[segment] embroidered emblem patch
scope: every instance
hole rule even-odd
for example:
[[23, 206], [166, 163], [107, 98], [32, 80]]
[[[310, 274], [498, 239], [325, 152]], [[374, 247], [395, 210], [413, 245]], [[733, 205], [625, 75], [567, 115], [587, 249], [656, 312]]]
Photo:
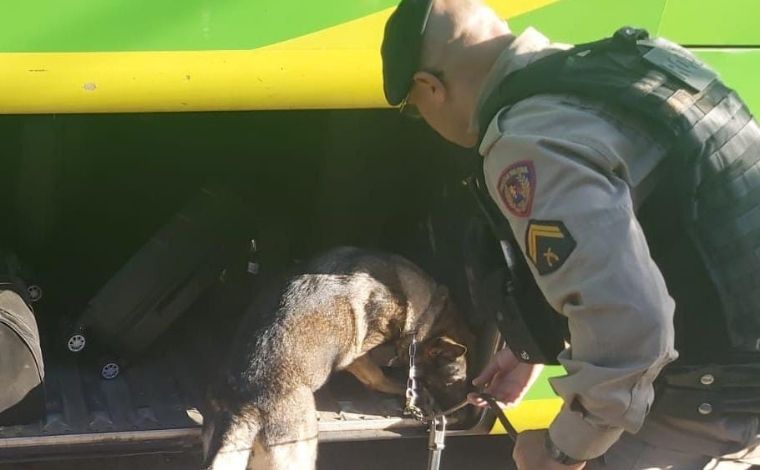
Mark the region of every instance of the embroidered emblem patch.
[[518, 217], [524, 218], [530, 215], [532, 208], [536, 183], [536, 179], [534, 166], [531, 161], [521, 161], [510, 166], [503, 171], [498, 182], [498, 191], [502, 200], [509, 212]]
[[562, 221], [545, 221], [531, 220], [527, 228], [525, 245], [528, 256], [540, 275], [546, 275], [554, 272], [562, 266], [577, 246], [576, 242]]

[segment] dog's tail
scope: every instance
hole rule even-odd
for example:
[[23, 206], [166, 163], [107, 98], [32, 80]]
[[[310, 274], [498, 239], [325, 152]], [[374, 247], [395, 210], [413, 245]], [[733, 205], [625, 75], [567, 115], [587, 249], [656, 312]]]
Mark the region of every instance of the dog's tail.
[[211, 416], [208, 420], [204, 419], [202, 438], [203, 448], [203, 470], [242, 470], [246, 469], [252, 453], [253, 445], [260, 428], [260, 419], [258, 410], [251, 410], [238, 414], [234, 414], [228, 411], [220, 411]]

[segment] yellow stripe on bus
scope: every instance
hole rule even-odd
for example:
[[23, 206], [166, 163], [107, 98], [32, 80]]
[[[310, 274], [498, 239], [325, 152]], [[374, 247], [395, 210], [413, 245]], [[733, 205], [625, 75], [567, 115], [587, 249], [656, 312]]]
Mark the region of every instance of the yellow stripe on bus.
[[364, 50], [321, 50], [317, 51], [260, 49], [249, 51], [97, 53], [66, 53], [0, 54], [0, 113], [113, 112], [127, 112], [338, 108], [385, 107], [377, 62]]

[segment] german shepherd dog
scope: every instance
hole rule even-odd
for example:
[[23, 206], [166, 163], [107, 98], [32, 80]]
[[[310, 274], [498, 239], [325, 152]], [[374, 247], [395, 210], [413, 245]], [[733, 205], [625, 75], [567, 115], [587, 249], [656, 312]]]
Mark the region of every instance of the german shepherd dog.
[[313, 393], [325, 383], [334, 370], [347, 370], [370, 389], [403, 396], [406, 387], [389, 379], [366, 353], [383, 343], [395, 342], [398, 358], [408, 361], [408, 347], [416, 334], [419, 344], [415, 357], [422, 383], [441, 407], [448, 407], [464, 399], [468, 390], [465, 352], [473, 336], [450, 299], [448, 291], [412, 263], [402, 257], [349, 247], [342, 247], [325, 252], [286, 277], [286, 281], [252, 304], [230, 352], [229, 362], [219, 380], [209, 388], [208, 405], [203, 431], [204, 470], [273, 469], [313, 469], [316, 461], [318, 429], [317, 415]]

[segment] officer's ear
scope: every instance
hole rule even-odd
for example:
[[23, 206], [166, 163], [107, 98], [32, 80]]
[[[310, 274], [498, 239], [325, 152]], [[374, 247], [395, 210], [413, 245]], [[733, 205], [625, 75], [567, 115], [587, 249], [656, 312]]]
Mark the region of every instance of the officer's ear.
[[419, 101], [423, 99], [428, 102], [440, 104], [446, 100], [446, 95], [447, 91], [442, 79], [442, 74], [425, 71], [418, 71], [413, 76], [414, 85], [413, 90], [415, 97], [415, 101]]

